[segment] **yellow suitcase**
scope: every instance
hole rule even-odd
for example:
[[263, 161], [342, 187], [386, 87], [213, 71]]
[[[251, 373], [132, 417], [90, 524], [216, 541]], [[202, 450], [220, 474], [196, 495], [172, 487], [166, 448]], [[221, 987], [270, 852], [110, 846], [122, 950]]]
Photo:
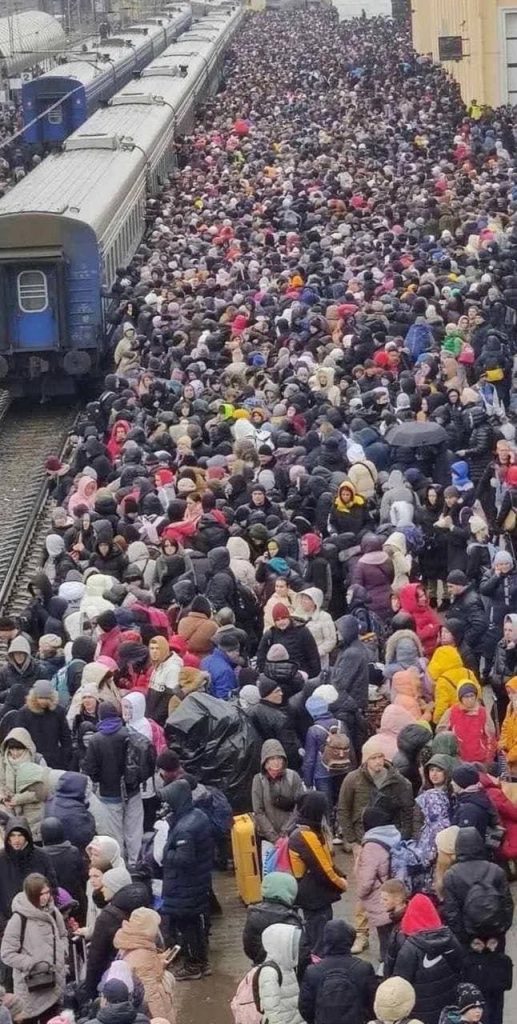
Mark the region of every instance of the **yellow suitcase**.
[[247, 905], [261, 901], [261, 883], [259, 859], [254, 824], [252, 816], [248, 814], [234, 816], [231, 836], [233, 859], [238, 893], [243, 902]]

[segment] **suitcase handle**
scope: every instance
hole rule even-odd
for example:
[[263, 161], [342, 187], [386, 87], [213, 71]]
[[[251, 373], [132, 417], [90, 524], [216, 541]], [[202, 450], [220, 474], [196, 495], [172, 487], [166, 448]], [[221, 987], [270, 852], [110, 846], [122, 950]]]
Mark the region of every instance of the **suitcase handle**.
[[253, 869], [255, 876], [259, 876], [259, 873], [257, 855], [256, 850], [254, 849], [252, 854], [253, 862]]

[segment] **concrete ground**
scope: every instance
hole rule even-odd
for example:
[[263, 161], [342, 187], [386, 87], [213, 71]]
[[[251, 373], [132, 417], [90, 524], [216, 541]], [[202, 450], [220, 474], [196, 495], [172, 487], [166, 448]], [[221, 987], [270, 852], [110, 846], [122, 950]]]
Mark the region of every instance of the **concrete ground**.
[[[243, 953], [241, 937], [245, 916], [245, 909], [237, 896], [233, 872], [226, 874], [216, 874], [214, 887], [223, 908], [223, 916], [214, 919], [210, 948], [210, 960], [213, 972], [212, 976], [201, 981], [177, 984], [176, 988], [179, 1024], [233, 1024], [233, 1019], [229, 1005], [238, 983], [251, 965]], [[351, 856], [345, 856], [342, 861], [349, 878], [349, 889], [339, 904], [334, 907], [335, 916], [344, 917], [352, 923], [355, 897], [354, 887], [351, 883], [352, 869]], [[506, 995], [504, 1024], [517, 1024], [517, 976], [513, 990]], [[517, 919], [507, 937], [507, 953], [517, 962]], [[374, 964], [378, 962], [376, 941], [374, 940], [367, 955]], [[517, 884], [512, 887], [517, 905]]]

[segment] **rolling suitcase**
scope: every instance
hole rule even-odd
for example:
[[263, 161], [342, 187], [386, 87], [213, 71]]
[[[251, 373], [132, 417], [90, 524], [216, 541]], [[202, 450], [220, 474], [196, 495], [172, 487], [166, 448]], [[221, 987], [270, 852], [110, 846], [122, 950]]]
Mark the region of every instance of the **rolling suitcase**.
[[259, 859], [253, 818], [248, 814], [234, 817], [231, 836], [233, 859], [238, 893], [245, 905], [261, 901], [261, 883]]

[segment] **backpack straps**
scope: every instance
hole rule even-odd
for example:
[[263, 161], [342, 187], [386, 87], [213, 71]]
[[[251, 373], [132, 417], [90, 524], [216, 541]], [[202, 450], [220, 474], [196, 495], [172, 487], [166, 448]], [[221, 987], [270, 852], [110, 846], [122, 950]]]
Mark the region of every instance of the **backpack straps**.
[[22, 952], [25, 936], [27, 924], [27, 917], [16, 910], [16, 912], [21, 921], [20, 934], [18, 954]]

